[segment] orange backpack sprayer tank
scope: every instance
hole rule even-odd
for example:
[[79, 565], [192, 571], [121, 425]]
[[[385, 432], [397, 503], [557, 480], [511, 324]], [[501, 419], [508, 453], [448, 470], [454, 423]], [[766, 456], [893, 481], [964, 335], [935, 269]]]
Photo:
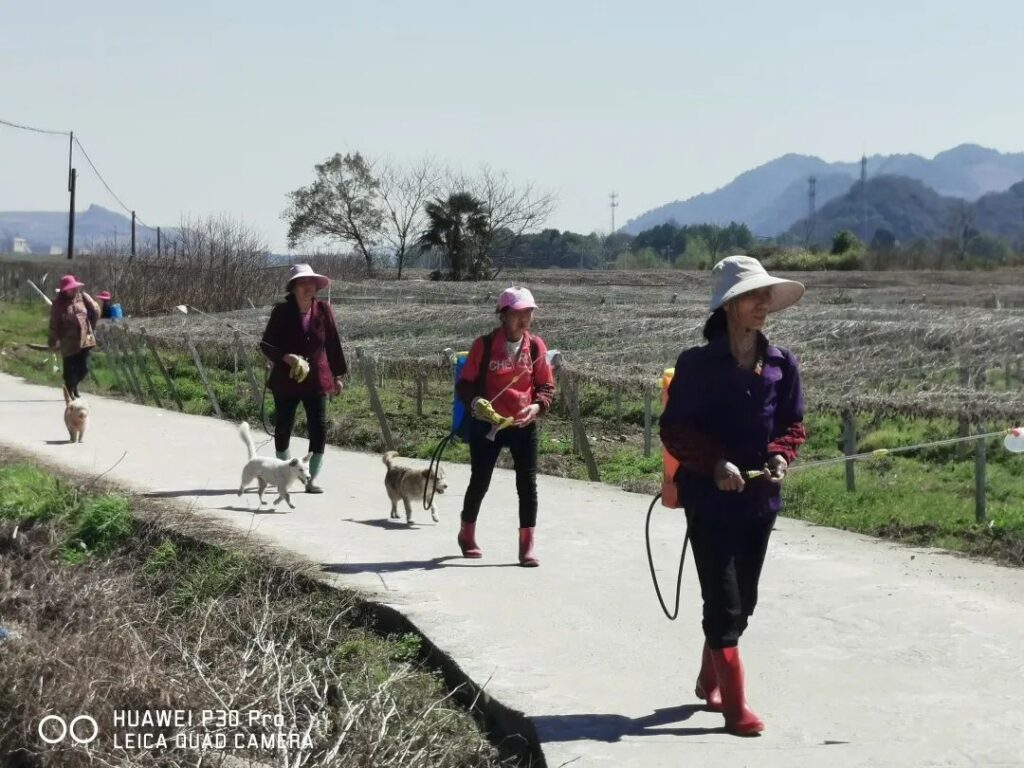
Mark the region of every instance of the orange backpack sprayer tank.
[[[678, 493], [674, 478], [680, 463], [662, 446], [663, 472], [663, 480], [661, 496], [662, 505], [669, 508], [678, 508]], [[668, 390], [674, 375], [674, 368], [666, 368], [660, 379], [663, 411], [668, 399]]]

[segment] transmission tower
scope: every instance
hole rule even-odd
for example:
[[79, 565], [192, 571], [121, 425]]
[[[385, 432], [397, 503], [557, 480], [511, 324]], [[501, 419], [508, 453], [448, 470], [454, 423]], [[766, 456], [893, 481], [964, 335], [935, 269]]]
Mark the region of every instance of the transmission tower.
[[808, 179], [808, 211], [806, 241], [808, 245], [811, 243], [815, 228], [816, 206], [816, 177], [811, 175]]
[[862, 154], [861, 165], [861, 175], [860, 179], [861, 185], [861, 189], [860, 236], [866, 240], [867, 235], [866, 228], [866, 207], [867, 209], [866, 196], [867, 162], [866, 154]]
[[615, 230], [615, 210], [619, 204], [617, 201], [618, 197], [617, 193], [613, 191], [609, 196], [610, 201], [611, 223], [611, 234], [614, 234]]

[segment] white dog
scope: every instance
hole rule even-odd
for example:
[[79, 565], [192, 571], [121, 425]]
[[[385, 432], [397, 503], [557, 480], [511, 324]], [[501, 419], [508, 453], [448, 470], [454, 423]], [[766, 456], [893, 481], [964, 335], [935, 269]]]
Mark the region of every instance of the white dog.
[[248, 450], [249, 460], [243, 468], [238, 496], [241, 496], [246, 486], [254, 480], [258, 481], [260, 505], [263, 503], [263, 493], [268, 485], [273, 485], [277, 488], [279, 495], [274, 501], [275, 505], [283, 499], [291, 509], [295, 508], [291, 502], [288, 490], [290, 485], [296, 481], [306, 484], [312, 479], [309, 473], [309, 461], [312, 454], [308, 454], [301, 459], [294, 458], [289, 460], [258, 456], [248, 423], [243, 421], [239, 428], [239, 432]]
[[65, 386], [63, 390], [65, 403], [64, 420], [69, 436], [70, 443], [79, 443], [83, 442], [85, 430], [88, 425], [89, 409], [88, 403], [81, 397], [73, 398]]

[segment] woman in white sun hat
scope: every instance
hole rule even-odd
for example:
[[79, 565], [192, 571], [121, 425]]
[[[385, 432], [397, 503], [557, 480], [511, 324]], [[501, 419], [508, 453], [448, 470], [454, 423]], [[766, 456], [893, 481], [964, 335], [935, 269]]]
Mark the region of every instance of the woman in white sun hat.
[[316, 297], [316, 293], [328, 285], [330, 278], [317, 274], [308, 264], [295, 264], [289, 270], [285, 300], [275, 305], [267, 324], [261, 344], [262, 353], [273, 363], [268, 385], [273, 394], [275, 405], [275, 445], [277, 458], [290, 459], [289, 446], [298, 406], [302, 405], [305, 411], [309, 436], [310, 470], [311, 479], [305, 488], [308, 493], [323, 493], [316, 480], [321, 468], [326, 442], [326, 396], [341, 394], [347, 366], [330, 303]]
[[[758, 584], [771, 530], [781, 507], [781, 484], [806, 435], [803, 423], [803, 399], [797, 360], [789, 351], [770, 344], [762, 331], [769, 314], [788, 308], [800, 300], [805, 290], [803, 284], [769, 275], [755, 258], [731, 255], [717, 263], [712, 271], [711, 314], [704, 327], [705, 345], [685, 350], [678, 359], [661, 422], [661, 438], [670, 454], [681, 463], [675, 478], [681, 506], [685, 508], [691, 547], [701, 586], [705, 643], [695, 692], [712, 710], [723, 712], [728, 732], [749, 736], [763, 731], [764, 724], [747, 706], [738, 642], [757, 603]], [[764, 471], [758, 479], [746, 479], [745, 470]]]
[[477, 338], [472, 345], [455, 391], [469, 414], [477, 414], [476, 403], [482, 398], [488, 400], [497, 414], [515, 419], [510, 427], [498, 431], [493, 440], [488, 438], [490, 423], [473, 417], [469, 429], [469, 444], [471, 459], [471, 478], [465, 496], [457, 542], [465, 558], [481, 558], [483, 553], [475, 538], [476, 522], [484, 496], [487, 492], [498, 456], [503, 447], [508, 447], [513, 459], [519, 503], [519, 564], [524, 567], [539, 566], [534, 547], [538, 503], [536, 478], [537, 456], [537, 420], [550, 409], [555, 390], [553, 374], [544, 340], [529, 331], [537, 307], [531, 292], [527, 288], [511, 287], [500, 293], [496, 310], [501, 324], [487, 335]]

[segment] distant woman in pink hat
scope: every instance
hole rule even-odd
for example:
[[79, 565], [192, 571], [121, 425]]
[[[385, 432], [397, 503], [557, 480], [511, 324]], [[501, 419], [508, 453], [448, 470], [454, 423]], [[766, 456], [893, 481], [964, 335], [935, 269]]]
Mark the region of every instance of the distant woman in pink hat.
[[306, 493], [323, 493], [322, 488], [315, 482], [322, 465], [326, 441], [326, 396], [341, 394], [347, 366], [330, 303], [316, 297], [317, 292], [328, 285], [329, 278], [315, 273], [308, 264], [297, 264], [290, 267], [285, 300], [274, 306], [260, 345], [264, 354], [273, 364], [268, 385], [273, 394], [276, 413], [274, 432], [277, 457], [283, 459], [290, 459], [289, 446], [299, 403], [304, 407], [309, 434], [310, 470], [311, 479], [306, 487]]
[[487, 439], [491, 424], [474, 416], [470, 428], [471, 479], [465, 495], [460, 530], [457, 539], [464, 558], [481, 558], [482, 552], [475, 538], [475, 528], [481, 504], [489, 486], [495, 464], [502, 447], [508, 447], [514, 464], [519, 502], [519, 563], [526, 568], [539, 565], [534, 549], [534, 537], [538, 506], [536, 477], [537, 457], [537, 419], [550, 409], [555, 390], [553, 373], [547, 358], [547, 349], [543, 339], [528, 332], [537, 306], [530, 290], [513, 287], [502, 292], [496, 304], [500, 325], [487, 335], [477, 338], [472, 345], [457, 386], [457, 395], [465, 405], [468, 414], [478, 414], [480, 398], [488, 400], [497, 414], [515, 418], [512, 426], [498, 431], [494, 440]]
[[88, 360], [91, 350], [96, 344], [90, 313], [94, 319], [99, 317], [100, 307], [94, 299], [82, 290], [84, 284], [71, 274], [62, 277], [59, 284], [57, 297], [51, 308], [49, 328], [49, 347], [55, 351], [59, 351], [63, 358], [63, 375], [64, 385], [72, 397], [79, 397], [79, 386], [88, 374]]

